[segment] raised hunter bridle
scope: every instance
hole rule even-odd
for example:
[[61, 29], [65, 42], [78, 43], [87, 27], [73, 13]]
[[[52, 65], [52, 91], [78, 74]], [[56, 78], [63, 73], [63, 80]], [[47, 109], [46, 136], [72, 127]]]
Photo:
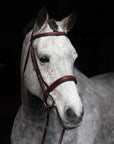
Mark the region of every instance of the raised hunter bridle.
[[[31, 53], [31, 57], [34, 69], [36, 73], [38, 81], [39, 81], [42, 91], [43, 97], [43, 101], [45, 106], [47, 110], [47, 117], [46, 124], [41, 144], [44, 144], [46, 136], [47, 128], [49, 124], [49, 117], [51, 109], [55, 106], [54, 101], [52, 97], [51, 95], [51, 99], [52, 98], [53, 102], [52, 106], [49, 106], [47, 102], [47, 99], [50, 94], [51, 90], [52, 92], [56, 87], [62, 83], [63, 83], [67, 81], [75, 81], [73, 82], [77, 83], [77, 81], [75, 77], [71, 75], [67, 75], [60, 78], [55, 81], [50, 85], [49, 85], [44, 81], [39, 68], [36, 57], [35, 52], [35, 51], [32, 45], [34, 40], [41, 37], [52, 36], [66, 36], [66, 33], [64, 32], [49, 32], [45, 33], [39, 34], [33, 36], [33, 32], [31, 35], [31, 38], [28, 51], [27, 54], [24, 67], [23, 71], [23, 75], [24, 75], [26, 68], [29, 56], [30, 52]], [[59, 144], [63, 143], [62, 142], [65, 130], [65, 128], [63, 128], [59, 141]]]

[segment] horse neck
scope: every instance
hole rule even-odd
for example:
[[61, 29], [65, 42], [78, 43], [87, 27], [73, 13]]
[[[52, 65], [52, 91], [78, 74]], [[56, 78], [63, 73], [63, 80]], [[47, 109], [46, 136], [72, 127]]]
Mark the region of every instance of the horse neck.
[[38, 117], [44, 117], [45, 119], [46, 115], [46, 110], [44, 105], [42, 101], [38, 97], [33, 95], [30, 93], [29, 92], [26, 87], [24, 83], [24, 81], [22, 78], [21, 83], [21, 93], [22, 109], [25, 116], [25, 118], [30, 117], [28, 118], [34, 121], [37, 121]]
[[74, 68], [74, 74], [77, 80], [77, 84], [78, 92], [82, 94], [80, 95], [84, 95], [85, 93], [85, 89], [87, 89], [87, 88], [90, 84], [91, 82], [85, 75], [81, 73], [78, 69]]
[[[41, 99], [37, 97], [33, 95], [32, 96], [29, 92], [25, 95], [27, 95], [26, 99], [27, 100], [22, 102], [22, 115], [21, 120], [22, 118], [22, 123], [26, 126], [31, 126], [37, 135], [38, 131], [39, 133], [42, 133], [41, 136], [42, 134], [43, 136], [43, 131], [41, 132], [40, 129], [39, 128], [43, 129], [44, 131], [45, 127], [47, 118], [47, 114], [48, 114], [46, 109], [42, 101], [43, 100], [39, 100]], [[53, 140], [54, 139], [55, 139], [57, 134], [61, 132], [62, 132], [63, 127], [62, 126], [59, 122], [57, 116], [53, 110], [51, 110], [50, 114], [48, 130], [49, 130], [48, 133], [49, 136], [51, 132], [51, 136], [53, 132], [54, 136]], [[54, 129], [53, 131], [53, 127], [56, 127], [55, 131]], [[59, 137], [58, 138], [59, 140]]]
[[86, 100], [91, 98], [95, 98], [95, 94], [96, 96], [97, 94], [96, 88], [97, 90], [95, 83], [94, 85], [94, 81], [93, 81], [89, 78], [85, 76], [85, 75], [75, 68], [74, 69], [74, 75], [76, 76], [77, 80], [77, 86], [78, 92], [84, 104], [84, 100], [85, 102]]
[[20, 64], [21, 68], [20, 66], [21, 70], [20, 69], [21, 72], [21, 79], [23, 76], [23, 72], [25, 64], [26, 58], [28, 51], [30, 43], [32, 31], [30, 31], [25, 37], [23, 44], [21, 56], [21, 63]]

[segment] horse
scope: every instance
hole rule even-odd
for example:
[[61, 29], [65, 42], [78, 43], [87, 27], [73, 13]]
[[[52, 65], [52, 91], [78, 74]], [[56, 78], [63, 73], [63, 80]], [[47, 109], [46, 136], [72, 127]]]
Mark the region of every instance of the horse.
[[60, 21], [56, 21], [55, 19], [50, 19], [46, 8], [42, 8], [38, 14], [38, 15], [31, 30], [27, 33], [24, 40], [23, 45], [21, 60], [21, 95], [22, 103], [16, 116], [13, 126], [11, 136], [11, 143], [14, 144], [69, 144], [114, 144], [114, 104], [113, 106], [114, 98], [114, 73], [109, 73], [96, 76], [89, 78], [82, 74], [78, 69], [74, 67], [74, 63], [78, 56], [76, 51], [66, 34], [70, 31], [73, 26], [75, 22], [75, 17], [73, 13], [68, 16]]

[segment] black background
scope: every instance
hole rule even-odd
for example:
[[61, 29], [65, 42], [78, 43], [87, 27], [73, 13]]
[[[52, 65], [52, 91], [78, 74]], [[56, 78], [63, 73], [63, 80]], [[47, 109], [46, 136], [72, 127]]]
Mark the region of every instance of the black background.
[[10, 135], [13, 122], [15, 116], [21, 101], [20, 94], [20, 80], [19, 76], [20, 60], [23, 37], [22, 33], [24, 28], [28, 23], [33, 18], [37, 15], [38, 11], [46, 4], [50, 17], [54, 17], [56, 20], [60, 20], [70, 14], [74, 10], [76, 10], [78, 15], [76, 24], [69, 34], [69, 36], [79, 55], [79, 57], [75, 64], [76, 64], [79, 69], [88, 77], [107, 72], [114, 72], [114, 5], [108, 1], [109, 2], [103, 1], [82, 1], [78, 0], [74, 1], [70, 0], [34, 0], [30, 1], [24, 0], [1, 0], [0, 3], [0, 144], [10, 144]]

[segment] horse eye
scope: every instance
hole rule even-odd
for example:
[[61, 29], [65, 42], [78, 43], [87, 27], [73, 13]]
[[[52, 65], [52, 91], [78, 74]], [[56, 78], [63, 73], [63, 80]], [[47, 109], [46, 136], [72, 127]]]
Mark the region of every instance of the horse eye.
[[41, 56], [39, 56], [39, 60], [43, 63], [48, 63], [49, 61], [49, 57], [45, 55]]

